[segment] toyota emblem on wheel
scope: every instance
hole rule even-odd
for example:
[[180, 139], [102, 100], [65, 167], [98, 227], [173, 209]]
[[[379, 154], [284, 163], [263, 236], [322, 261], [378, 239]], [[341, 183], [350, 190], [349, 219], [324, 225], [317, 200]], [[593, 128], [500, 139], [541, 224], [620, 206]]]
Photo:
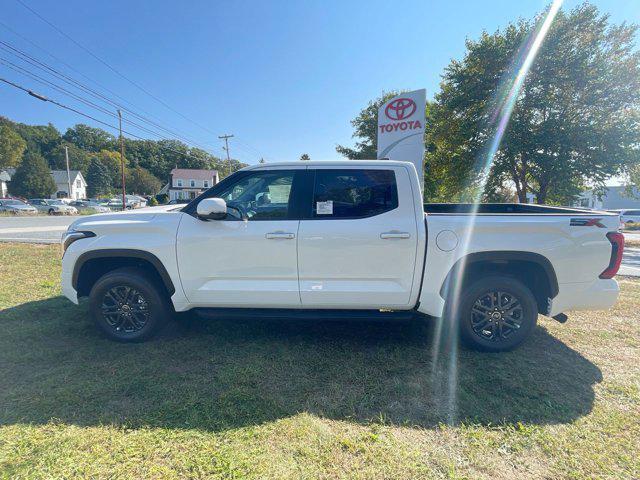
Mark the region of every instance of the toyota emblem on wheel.
[[408, 98], [399, 98], [394, 100], [387, 105], [385, 109], [385, 113], [388, 118], [392, 120], [401, 120], [410, 117], [416, 110], [416, 103], [412, 99]]

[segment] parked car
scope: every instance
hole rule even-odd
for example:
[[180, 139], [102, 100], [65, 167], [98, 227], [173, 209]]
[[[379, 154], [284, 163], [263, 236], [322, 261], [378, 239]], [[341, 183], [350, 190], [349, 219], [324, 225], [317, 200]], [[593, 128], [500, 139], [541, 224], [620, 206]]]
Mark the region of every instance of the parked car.
[[640, 222], [640, 210], [636, 209], [621, 209], [617, 210], [609, 210], [609, 212], [615, 213], [620, 216], [620, 222], [623, 224], [632, 223], [636, 223]]
[[10, 213], [14, 215], [34, 215], [38, 212], [36, 208], [20, 200], [8, 198], [0, 199], [0, 212], [6, 212]]
[[75, 221], [63, 237], [62, 292], [76, 304], [79, 297], [89, 296], [89, 311], [99, 329], [116, 341], [141, 341], [158, 332], [173, 312], [192, 310], [225, 314], [270, 317], [410, 319], [446, 316], [448, 324], [457, 325], [461, 340], [472, 347], [492, 351], [510, 350], [524, 341], [534, 330], [539, 313], [564, 323], [566, 311], [607, 309], [615, 304], [619, 290], [615, 278], [622, 256], [624, 237], [618, 231], [618, 215], [574, 209], [522, 204], [423, 204], [417, 172], [411, 163], [395, 161], [349, 161], [310, 161], [248, 166], [211, 188], [202, 198], [183, 207], [153, 207], [125, 213], [101, 215]]
[[70, 206], [75, 207], [78, 211], [82, 213], [86, 212], [95, 213], [106, 213], [111, 212], [111, 209], [108, 207], [100, 205], [99, 203], [87, 200], [78, 200], [70, 203]]
[[[128, 210], [136, 208], [140, 208], [141, 202], [136, 198], [132, 196], [126, 196], [126, 209]], [[110, 199], [106, 206], [110, 207], [113, 210], [122, 210], [122, 197], [115, 197]]]
[[133, 206], [133, 208], [139, 208], [146, 207], [148, 202], [146, 198], [136, 195], [126, 195], [127, 204], [131, 203]]
[[78, 213], [78, 210], [74, 207], [66, 203], [59, 199], [29, 199], [28, 203], [36, 208], [39, 212], [43, 212], [52, 215], [74, 215]]
[[189, 203], [190, 200], [184, 199], [172, 199], [166, 204], [168, 205], [172, 205], [185, 204]]

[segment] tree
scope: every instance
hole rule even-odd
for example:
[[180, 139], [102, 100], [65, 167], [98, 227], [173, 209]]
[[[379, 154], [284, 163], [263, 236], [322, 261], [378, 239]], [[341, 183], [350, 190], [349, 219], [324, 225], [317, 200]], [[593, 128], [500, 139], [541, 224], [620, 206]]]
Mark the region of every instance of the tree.
[[97, 157], [93, 157], [90, 162], [87, 174], [87, 192], [89, 197], [110, 196], [112, 189], [112, 180], [111, 175], [108, 169]]
[[19, 134], [7, 125], [2, 125], [0, 128], [0, 168], [13, 167], [17, 166], [20, 162], [26, 147], [26, 143]]
[[391, 98], [397, 95], [400, 92], [387, 92], [375, 100], [371, 101], [358, 115], [351, 123], [355, 130], [352, 137], [360, 139], [356, 143], [354, 148], [338, 145], [336, 149], [338, 153], [350, 159], [373, 159], [377, 158], [377, 112], [381, 105]]
[[130, 169], [129, 169], [126, 181], [126, 185], [127, 191], [141, 195], [154, 195], [161, 189], [162, 185], [160, 181], [152, 174], [147, 170], [141, 167], [135, 167]]
[[[640, 128], [640, 53], [634, 46], [636, 25], [610, 25], [608, 15], [600, 15], [596, 7], [586, 3], [568, 13], [559, 11], [520, 90], [514, 97], [514, 107], [492, 165], [486, 184], [478, 182], [486, 158], [491, 156], [489, 146], [504, 125], [500, 120], [507, 94], [515, 84], [518, 62], [537, 33], [544, 14], [531, 21], [521, 21], [493, 34], [483, 33], [478, 41], [466, 41], [467, 52], [461, 61], [453, 60], [446, 69], [427, 128], [428, 143], [427, 166], [452, 162], [442, 178], [466, 177], [466, 188], [483, 190], [486, 197], [507, 183], [512, 183], [521, 202], [526, 201], [527, 193], [535, 193], [538, 202], [564, 203], [570, 201], [587, 183], [600, 189], [609, 177], [625, 171], [639, 162]], [[463, 196], [466, 189], [459, 183], [458, 195]]]
[[80, 148], [73, 144], [65, 142], [62, 142], [51, 149], [49, 153], [44, 155], [47, 160], [49, 165], [52, 170], [66, 170], [65, 146], [68, 148], [69, 164], [71, 170], [80, 170], [83, 175], [87, 175], [91, 159], [90, 153]]
[[311, 160], [310, 156], [308, 154], [304, 153], [305, 154], [302, 154], [299, 160], [302, 161], [307, 161]]
[[22, 161], [18, 167], [9, 185], [10, 192], [15, 195], [28, 198], [39, 197], [49, 197], [56, 191], [56, 187], [45, 159], [38, 153], [27, 150], [24, 155]]
[[[94, 154], [92, 158], [98, 159], [107, 169], [111, 178], [110, 185], [115, 188], [122, 188], [122, 169], [120, 156], [119, 152], [108, 150], [102, 150]], [[129, 163], [127, 157], [124, 158], [125, 170], [125, 178], [127, 173]]]
[[104, 149], [113, 149], [117, 147], [116, 137], [101, 129], [82, 124], [76, 124], [73, 128], [69, 128], [64, 135], [63, 139], [70, 143], [72, 143], [79, 148], [88, 152], [97, 152]]

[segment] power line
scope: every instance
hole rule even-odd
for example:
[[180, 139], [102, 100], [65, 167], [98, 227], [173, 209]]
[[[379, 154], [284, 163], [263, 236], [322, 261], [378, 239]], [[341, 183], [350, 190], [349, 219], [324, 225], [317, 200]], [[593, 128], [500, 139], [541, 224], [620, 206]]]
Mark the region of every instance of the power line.
[[[0, 64], [2, 64], [6, 67], [51, 88], [105, 114], [115, 118], [117, 116], [113, 112], [79, 96], [47, 80], [42, 77], [27, 70], [1, 57], [0, 58]], [[125, 122], [141, 130], [158, 137], [163, 140], [171, 140], [159, 133], [130, 120], [124, 119]]]
[[[0, 76], [0, 81], [23, 91], [33, 97], [45, 102], [51, 103], [55, 105], [85, 117], [114, 130], [119, 131], [118, 127], [112, 125], [74, 108], [42, 95], [28, 88], [15, 83]], [[179, 151], [163, 145], [158, 145], [160, 148], [177, 153], [186, 157], [201, 160], [201, 158], [196, 157], [187, 153]], [[138, 140], [148, 140], [144, 138], [122, 129], [122, 132]]]
[[210, 133], [215, 134], [215, 133], [178, 111], [134, 81], [129, 78], [94, 53], [55, 25], [26, 4], [21, 0], [15, 0], [48, 25], [73, 43], [119, 76], [170, 110], [190, 122], [204, 130]]
[[0, 49], [7, 51], [21, 60], [59, 79], [72, 86], [81, 90], [105, 103], [113, 106], [117, 109], [122, 109], [140, 120], [164, 131], [188, 144], [192, 144], [206, 151], [206, 147], [193, 140], [183, 136], [121, 105], [113, 100], [70, 77], [41, 61], [20, 50], [4, 41], [0, 40]]

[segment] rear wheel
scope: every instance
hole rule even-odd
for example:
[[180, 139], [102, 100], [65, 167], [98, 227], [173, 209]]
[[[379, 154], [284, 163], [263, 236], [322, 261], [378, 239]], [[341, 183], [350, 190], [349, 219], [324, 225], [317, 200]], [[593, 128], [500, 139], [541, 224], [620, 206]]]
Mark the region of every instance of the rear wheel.
[[48, 211], [48, 215], [54, 215], [55, 213], [54, 209], [49, 209]]
[[143, 270], [128, 267], [115, 270], [106, 274], [98, 280], [91, 290], [89, 305], [91, 315], [98, 328], [110, 339], [122, 342], [138, 342], [146, 340], [159, 332], [169, 319], [171, 310], [163, 290]]
[[461, 338], [464, 343], [472, 348], [488, 351], [503, 351], [512, 349], [521, 344], [530, 334], [536, 325], [538, 312], [537, 304], [531, 291], [521, 282], [513, 277], [493, 275], [476, 280], [464, 288], [459, 304], [457, 315]]

